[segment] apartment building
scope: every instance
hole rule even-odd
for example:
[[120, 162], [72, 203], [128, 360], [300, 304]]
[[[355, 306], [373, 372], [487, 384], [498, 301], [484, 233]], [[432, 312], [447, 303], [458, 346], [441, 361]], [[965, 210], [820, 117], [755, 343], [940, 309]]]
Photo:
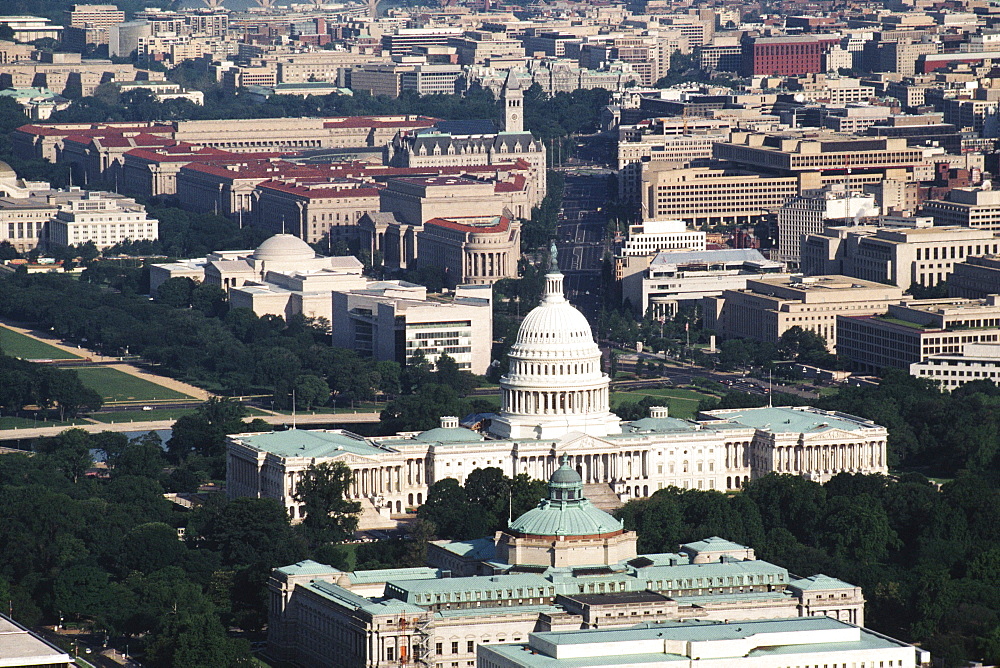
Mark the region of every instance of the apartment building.
[[[816, 234], [809, 234], [803, 239], [801, 270], [808, 274], [827, 274], [836, 273], [878, 282], [890, 283], [906, 290], [915, 284], [931, 287], [947, 280], [951, 287], [953, 274], [956, 268], [980, 260], [976, 255], [993, 254], [1000, 241], [996, 232], [966, 227], [944, 226], [931, 226], [928, 219], [918, 219], [918, 227], [831, 226]], [[979, 294], [953, 294], [953, 296], [983, 296]]]
[[982, 299], [961, 299], [957, 298], [901, 301], [885, 306], [883, 314], [872, 313], [867, 315], [840, 315], [837, 322], [837, 353], [850, 361], [853, 367], [862, 372], [877, 373], [886, 368], [909, 369], [911, 364], [920, 362], [934, 355], [957, 355], [968, 344], [986, 343], [993, 344], [1000, 343], [1000, 303], [996, 294]]
[[727, 290], [717, 297], [708, 297], [702, 302], [705, 306], [705, 326], [716, 331], [723, 338], [748, 338], [764, 342], [777, 343], [784, 332], [796, 326], [819, 335], [825, 339], [830, 352], [839, 353], [837, 330], [840, 315], [869, 315], [885, 312], [889, 305], [900, 301], [904, 292], [901, 288], [845, 276], [831, 275], [809, 277], [771, 278], [747, 281], [746, 290]]

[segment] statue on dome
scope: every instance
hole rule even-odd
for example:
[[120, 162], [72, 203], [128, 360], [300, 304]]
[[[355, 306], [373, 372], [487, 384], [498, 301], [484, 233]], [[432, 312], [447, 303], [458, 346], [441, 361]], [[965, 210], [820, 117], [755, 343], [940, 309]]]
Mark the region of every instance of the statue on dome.
[[558, 256], [558, 252], [555, 240], [552, 240], [550, 247], [550, 256], [549, 273], [559, 273]]

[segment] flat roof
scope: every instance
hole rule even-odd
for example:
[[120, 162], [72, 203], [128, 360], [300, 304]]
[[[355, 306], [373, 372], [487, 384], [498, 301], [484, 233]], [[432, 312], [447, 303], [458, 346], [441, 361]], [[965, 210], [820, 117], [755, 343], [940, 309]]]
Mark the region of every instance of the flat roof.
[[239, 442], [258, 450], [284, 457], [300, 457], [309, 458], [332, 457], [345, 452], [366, 456], [384, 454], [386, 450], [373, 445], [364, 438], [343, 430], [309, 430], [291, 429], [284, 431], [264, 432], [252, 434], [239, 434], [234, 436]]
[[707, 414], [722, 419], [730, 420], [746, 426], [778, 433], [814, 433], [838, 429], [848, 431], [854, 431], [877, 427], [874, 423], [861, 418], [841, 413], [825, 411], [808, 407], [766, 407], [745, 409], [708, 411]]

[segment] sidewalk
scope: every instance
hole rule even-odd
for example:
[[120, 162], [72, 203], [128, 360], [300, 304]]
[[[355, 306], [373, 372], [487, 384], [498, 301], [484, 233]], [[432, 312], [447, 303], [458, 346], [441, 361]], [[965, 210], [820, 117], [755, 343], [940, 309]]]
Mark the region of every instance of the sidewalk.
[[62, 341], [47, 333], [18, 326], [4, 319], [0, 319], [0, 324], [14, 331], [37, 340], [53, 347], [106, 365], [119, 371], [185, 394], [197, 399], [206, 400], [213, 395], [205, 390], [171, 378], [146, 372], [130, 364], [122, 362], [120, 358], [102, 356], [88, 349], [66, 345]]

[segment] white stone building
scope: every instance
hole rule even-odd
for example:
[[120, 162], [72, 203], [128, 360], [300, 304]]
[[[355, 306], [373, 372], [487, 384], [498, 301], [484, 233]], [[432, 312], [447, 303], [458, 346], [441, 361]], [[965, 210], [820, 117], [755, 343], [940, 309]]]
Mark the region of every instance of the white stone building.
[[[442, 418], [442, 427], [423, 432], [368, 439], [342, 432], [291, 431], [274, 434], [236, 434], [229, 438], [227, 482], [230, 496], [272, 497], [282, 502], [294, 518], [302, 512], [293, 496], [297, 477], [311, 462], [344, 461], [356, 475], [352, 497], [395, 512], [422, 504], [431, 483], [449, 476], [462, 482], [477, 468], [498, 467], [509, 477], [522, 473], [545, 480], [558, 468], [558, 457], [565, 452], [586, 483], [604, 485], [622, 499], [645, 497], [664, 487], [725, 490], [739, 489], [750, 479], [778, 471], [824, 482], [840, 472], [886, 473], [886, 429], [862, 418], [810, 408], [773, 407], [702, 413], [694, 421], [670, 418], [666, 408], [654, 408], [650, 417], [625, 424], [609, 410], [609, 377], [600, 371], [600, 353], [586, 318], [563, 298], [561, 273], [554, 267], [547, 273], [544, 299], [525, 319], [510, 353], [511, 367], [501, 381], [501, 409], [481, 422], [480, 431], [461, 427], [456, 417]], [[336, 444], [310, 451], [310, 444], [332, 439]]]
[[148, 216], [144, 206], [131, 199], [115, 194], [96, 191], [83, 191], [74, 196], [53, 197], [60, 209], [49, 223], [48, 240], [50, 244], [67, 246], [93, 242], [100, 251], [125, 241], [155, 240], [159, 237], [158, 221]]
[[945, 390], [951, 390], [976, 380], [987, 380], [994, 383], [1000, 382], [1000, 344], [968, 343], [963, 345], [961, 353], [955, 354], [941, 354], [929, 356], [921, 361], [910, 364], [910, 375], [931, 380]]
[[345, 572], [309, 560], [274, 570], [268, 583], [269, 597], [268, 653], [271, 658], [309, 667], [380, 668], [416, 665], [428, 668], [474, 667], [477, 650], [509, 642], [520, 642], [537, 632], [632, 627], [637, 621], [664, 622], [696, 617], [706, 620], [746, 620], [830, 617], [847, 624], [864, 624], [864, 597], [859, 587], [820, 574], [798, 580], [781, 567], [756, 559], [752, 549], [715, 537], [680, 546], [679, 553], [636, 555], [636, 534], [583, 496], [583, 481], [565, 454], [550, 478], [548, 497], [493, 536], [469, 541], [436, 541], [428, 547], [428, 567]]
[[587, 667], [598, 668], [641, 665], [645, 668], [672, 668], [681, 664], [691, 668], [783, 668], [787, 666], [872, 665], [912, 668], [930, 664], [930, 655], [927, 651], [868, 630], [826, 617], [817, 618], [750, 621], [708, 622], [697, 620], [641, 624], [625, 629], [534, 633], [521, 643], [482, 647], [477, 656], [477, 668], [576, 668], [585, 659]]

